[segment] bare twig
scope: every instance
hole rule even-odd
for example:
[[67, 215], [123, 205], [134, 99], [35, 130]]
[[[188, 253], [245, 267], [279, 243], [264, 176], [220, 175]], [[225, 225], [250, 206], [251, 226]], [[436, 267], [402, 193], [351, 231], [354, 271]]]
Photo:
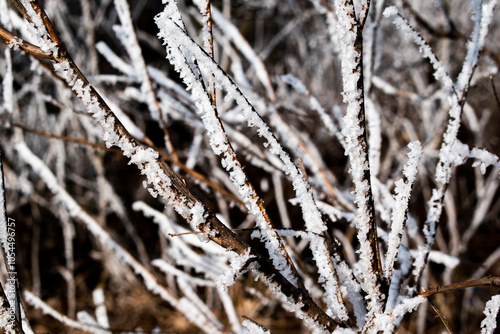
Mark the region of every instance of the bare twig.
[[0, 25], [0, 37], [3, 39], [0, 39], [0, 43], [2, 43], [9, 47], [16, 49], [17, 48], [21, 49], [27, 53], [32, 55], [38, 58], [54, 60], [54, 56], [42, 50], [38, 47], [27, 42], [26, 42], [13, 34]]
[[490, 83], [492, 88], [496, 103], [500, 111], [500, 98], [499, 98], [495, 83], [494, 84], [494, 80], [493, 76], [490, 76], [489, 79], [490, 79]]
[[463, 282], [450, 284], [451, 285], [439, 286], [433, 289], [428, 290], [420, 294], [421, 297], [427, 298], [436, 294], [446, 292], [457, 290], [460, 290], [472, 287], [500, 286], [500, 277], [485, 277], [480, 279]]
[[442, 312], [436, 307], [434, 303], [430, 297], [428, 297], [427, 300], [431, 306], [433, 310], [437, 315], [438, 316], [445, 327], [450, 334], [453, 334], [453, 332], [448, 321]]

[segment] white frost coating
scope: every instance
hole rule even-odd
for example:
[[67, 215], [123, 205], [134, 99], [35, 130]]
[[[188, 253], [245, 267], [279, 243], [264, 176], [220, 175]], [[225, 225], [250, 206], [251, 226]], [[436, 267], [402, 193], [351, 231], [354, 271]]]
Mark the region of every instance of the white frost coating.
[[242, 270], [243, 266], [247, 265], [249, 260], [255, 257], [251, 254], [251, 250], [247, 249], [243, 254], [236, 256], [230, 260], [230, 268], [223, 274], [219, 276], [215, 279], [215, 283], [219, 289], [223, 291], [227, 291], [227, 286], [232, 286], [235, 282], [237, 278], [246, 272], [246, 270]]
[[436, 232], [436, 222], [439, 221], [442, 211], [443, 204], [442, 203], [442, 198], [444, 197], [443, 188], [433, 189], [431, 198], [428, 202], [428, 207], [429, 205], [426, 223], [424, 226], [423, 231], [426, 238], [426, 242], [430, 245], [434, 244], [434, 240]]
[[371, 98], [367, 97], [365, 102], [366, 118], [367, 123], [368, 127], [368, 145], [369, 151], [370, 173], [372, 177], [376, 177], [378, 174], [380, 166], [380, 159], [382, 142], [382, 138], [381, 123], [380, 114], [376, 107]]
[[500, 160], [498, 156], [483, 149], [477, 148], [473, 148], [470, 153], [470, 157], [478, 160], [473, 163], [472, 167], [480, 166], [480, 170], [482, 174], [486, 174], [486, 168], [489, 166], [495, 166], [495, 167], [500, 169]]
[[500, 309], [500, 295], [495, 295], [487, 302], [485, 308], [484, 313], [486, 317], [481, 323], [481, 334], [493, 334], [495, 330], [497, 325], [497, 321], [496, 319]]
[[[228, 140], [221, 122], [202, 83], [187, 63], [188, 59], [187, 55], [193, 53], [201, 65], [205, 65], [193, 51], [201, 51], [198, 47], [194, 50], [187, 52], [185, 47], [179, 48], [180, 37], [186, 37], [184, 30], [179, 30], [177, 25], [173, 24], [172, 18], [168, 16], [167, 12], [172, 13], [172, 8], [166, 10], [156, 18], [157, 24], [161, 27], [164, 22], [171, 26], [167, 34], [160, 33], [167, 43], [167, 57], [181, 75], [185, 84], [191, 92], [192, 96], [207, 132], [212, 150], [216, 155], [222, 155], [221, 162], [223, 167], [228, 171], [230, 180], [238, 191], [239, 195], [243, 200], [249, 212], [256, 217], [256, 224], [263, 232], [262, 238], [274, 266], [293, 284], [297, 287], [297, 278], [294, 274], [287, 260], [287, 254], [278, 236], [270, 224], [265, 211], [259, 203], [259, 198], [253, 187], [248, 180], [244, 171], [233, 149]], [[178, 36], [174, 32], [176, 27]], [[203, 56], [207, 55], [202, 52]]]
[[[448, 268], [451, 269], [455, 268], [460, 262], [460, 259], [454, 256], [449, 255], [438, 251], [430, 251], [428, 255], [428, 260], [440, 264], [442, 264]], [[424, 255], [423, 251], [425, 250], [424, 246], [420, 246], [418, 250], [414, 250], [410, 251], [411, 254], [415, 260], [413, 265], [417, 268], [420, 268], [420, 266], [425, 265], [424, 260]]]
[[45, 314], [47, 314], [63, 324], [75, 330], [80, 330], [91, 333], [98, 334], [110, 334], [111, 331], [99, 328], [100, 327], [85, 324], [74, 320], [66, 316], [61, 314], [48, 305], [35, 295], [28, 291], [24, 291], [24, 297], [27, 303], [34, 307], [34, 308], [39, 309]]
[[145, 148], [130, 140], [128, 136], [124, 135], [120, 135], [115, 127], [115, 118], [114, 114], [108, 112], [102, 107], [97, 98], [91, 94], [91, 86], [86, 84], [81, 80], [77, 76], [67, 61], [63, 61], [54, 65], [55, 69], [77, 95], [86, 107], [88, 111], [98, 122], [101, 126], [103, 131], [102, 135], [107, 147], [118, 146], [126, 157], [130, 158], [130, 163], [136, 164], [142, 174], [146, 176], [148, 184], [152, 185], [152, 195], [160, 194], [169, 204], [173, 206], [182, 217], [189, 221], [193, 218], [197, 218], [197, 224], [199, 224], [199, 215], [193, 215], [192, 209], [199, 210], [196, 206], [201, 205], [199, 202], [192, 204], [187, 201], [185, 197], [179, 195], [170, 188], [171, 182], [170, 178], [165, 173], [158, 160], [158, 153], [151, 148]]
[[394, 264], [397, 258], [408, 210], [408, 205], [411, 194], [413, 184], [416, 178], [418, 162], [422, 154], [421, 146], [420, 142], [416, 141], [409, 144], [410, 151], [408, 154], [408, 160], [403, 169], [403, 173], [407, 180], [400, 180], [396, 181], [394, 201], [394, 206], [392, 210], [391, 221], [391, 230], [388, 239], [388, 248], [386, 258], [386, 267], [385, 276], [389, 282], [394, 271]]
[[469, 157], [470, 153], [469, 146], [465, 144], [458, 140], [456, 140], [453, 144], [451, 148], [451, 152], [449, 152], [453, 155], [450, 157], [450, 161], [454, 166], [458, 166], [464, 164], [465, 162]]
[[18, 50], [23, 45], [23, 41], [19, 38], [17, 36], [13, 36], [9, 42], [7, 44], [8, 47], [14, 50]]
[[[8, 48], [4, 50], [5, 67], [2, 74], [3, 75], [2, 86], [3, 107], [8, 113], [12, 113], [14, 110], [14, 87], [13, 85], [14, 81], [12, 65], [12, 61], [11, 52]], [[9, 8], [7, 5], [7, 1], [3, 0], [0, 3], [0, 21], [3, 26], [7, 29], [12, 31], [12, 25], [9, 13]], [[22, 40], [16, 36], [8, 42], [7, 46], [13, 50], [17, 50], [21, 46]]]
[[[325, 202], [321, 201], [317, 201], [318, 207], [323, 213], [327, 214], [332, 221], [333, 222], [335, 222], [341, 219], [344, 219], [350, 223], [351, 223], [356, 219], [355, 214], [348, 212], [341, 211], [341, 210]], [[289, 201], [293, 204], [295, 204], [294, 198]]]
[[366, 20], [367, 14], [369, 10], [370, 6], [370, 0], [360, 0], [359, 3], [359, 10], [358, 19], [360, 22], [364, 22]]
[[212, 6], [210, 5], [210, 1], [202, 0], [194, 0], [194, 2], [199, 9], [202, 16], [202, 27], [201, 36], [203, 43], [204, 48], [209, 54], [213, 55], [213, 46], [210, 42], [212, 38], [211, 32], [209, 27], [208, 14], [208, 10], [212, 11], [211, 10]]
[[271, 332], [258, 324], [250, 320], [246, 320], [242, 322], [243, 328], [242, 334], [271, 334]]
[[20, 0], [26, 10], [27, 15], [32, 20], [28, 24], [28, 30], [30, 34], [35, 40], [33, 44], [38, 45], [42, 51], [48, 54], [52, 54], [57, 57], [58, 53], [58, 48], [57, 44], [53, 42], [50, 38], [46, 28], [40, 15], [35, 11], [33, 7], [28, 0]]
[[449, 255], [438, 251], [431, 251], [429, 254], [429, 261], [445, 265], [447, 268], [452, 269], [456, 267], [460, 262], [460, 259], [454, 256]]
[[456, 91], [461, 92], [467, 88], [468, 84], [473, 72], [473, 68], [477, 62], [479, 55], [479, 53], [482, 48], [484, 44], [484, 37], [486, 36], [481, 36], [482, 28], [482, 10], [483, 0], [472, 0], [470, 4], [472, 12], [472, 20], [474, 23], [474, 27], [471, 36], [471, 40], [467, 43], [467, 47], [468, 51], [463, 65], [462, 70], [458, 77], [456, 87]]
[[[187, 318], [192, 320], [199, 328], [203, 328], [200, 326], [208, 326], [215, 329], [214, 333], [222, 333], [221, 331], [224, 327], [219, 321], [212, 311], [205, 302], [201, 299], [199, 295], [191, 286], [181, 279], [178, 279], [177, 282], [179, 285], [179, 290], [181, 290], [185, 296], [185, 298], [181, 298], [180, 303], [182, 308], [184, 312], [193, 312], [189, 310], [195, 307], [197, 312], [192, 313], [198, 313], [198, 316], [187, 315]], [[211, 333], [210, 331], [207, 332]]]
[[420, 47], [419, 51], [423, 54], [423, 56], [429, 59], [435, 71], [434, 75], [438, 80], [442, 82], [446, 89], [452, 90], [453, 84], [452, 80], [448, 74], [445, 67], [437, 58], [435, 54], [427, 43], [423, 39], [418, 32], [415, 31], [404, 18], [400, 16], [396, 7], [390, 6], [385, 9], [383, 13], [385, 17], [392, 19], [397, 28], [403, 32], [407, 37], [411, 39]]
[[161, 271], [167, 275], [172, 275], [181, 279], [185, 281], [191, 285], [200, 286], [215, 286], [214, 282], [208, 280], [195, 277], [192, 276], [183, 271], [176, 268], [162, 259], [157, 259], [152, 261], [152, 264], [160, 269]]
[[424, 244], [426, 245], [422, 245], [418, 246], [417, 250], [414, 254], [414, 260], [413, 264], [414, 270], [413, 268], [412, 274], [417, 277], [419, 277], [421, 272], [426, 264], [427, 259], [426, 258], [428, 254], [430, 251], [430, 247], [428, 243]]
[[[197, 44], [196, 44], [175, 25], [171, 24], [169, 19], [160, 14], [156, 19], [161, 31], [159, 35], [167, 40], [170, 35], [175, 35], [177, 43], [189, 48], [203, 68], [210, 70], [216, 77], [216, 83], [223, 87], [227, 90], [228, 94], [235, 100], [242, 109], [243, 114], [247, 118], [249, 126], [254, 126], [258, 127], [259, 135], [263, 137], [268, 141], [271, 152], [279, 157], [284, 163], [283, 169], [291, 177], [298, 196], [302, 203], [307, 202], [304, 206], [311, 207], [315, 207], [314, 200], [301, 172], [295, 165], [287, 154], [283, 149], [268, 127], [230, 79], [222, 72], [216, 63], [201, 50]], [[314, 216], [309, 216], [310, 226], [314, 232], [319, 233], [327, 229], [318, 211]], [[311, 212], [317, 211], [313, 209]]]
[[483, 175], [486, 173], [486, 167], [493, 166], [500, 169], [500, 160], [498, 156], [484, 149], [474, 147], [471, 151], [468, 145], [464, 144], [458, 140], [456, 140], [451, 147], [450, 160], [456, 167], [465, 163], [467, 159], [471, 158], [477, 160], [471, 165], [474, 167], [480, 166], [480, 170]]
[[[214, 75], [216, 84], [226, 90], [229, 96], [240, 106], [249, 126], [257, 126], [258, 134], [266, 139], [271, 153], [276, 155], [284, 162], [282, 168], [291, 178], [297, 197], [300, 201], [307, 232], [319, 234], [326, 230], [326, 226], [317, 207], [308, 184], [299, 168], [294, 164], [275, 137], [267, 125], [234, 84], [223, 72], [213, 60], [181, 29], [171, 21], [168, 15], [168, 4], [165, 11], [156, 17], [156, 22], [160, 29], [159, 36], [166, 41], [170, 61], [177, 67], [182, 69], [186, 67], [184, 56], [178, 52], [177, 46], [182, 45], [182, 50], [189, 49], [189, 53], [196, 59], [202, 70]], [[324, 265], [330, 262], [327, 256], [328, 252], [321, 237], [317, 236], [311, 242], [311, 248], [316, 261], [319, 265], [320, 281], [324, 283], [327, 296], [327, 303], [334, 313], [342, 319], [347, 319], [347, 311], [344, 306], [339, 303], [337, 296], [337, 285], [330, 265]], [[199, 110], [206, 112], [212, 107], [205, 101], [206, 92], [192, 87], [198, 83], [187, 79], [187, 87], [194, 92], [193, 98], [203, 105]], [[223, 151], [223, 138], [217, 133], [215, 139], [211, 141], [214, 151]], [[210, 125], [206, 130], [215, 130], [212, 126], [219, 127], [219, 124], [204, 120]], [[274, 255], [271, 260], [281, 266], [282, 260]], [[242, 178], [236, 173], [231, 181], [241, 182]], [[234, 162], [225, 158], [226, 168], [233, 166]], [[239, 187], [241, 194], [249, 193], [243, 187]], [[291, 277], [283, 266], [286, 277], [291, 281]], [[185, 71], [180, 75], [184, 78], [189, 72]], [[266, 243], [266, 248], [275, 240]]]
[[430, 62], [434, 69], [434, 74], [435, 78], [442, 82], [445, 90], [449, 92], [448, 101], [450, 105], [449, 118], [449, 123], [446, 131], [443, 137], [443, 141], [439, 156], [439, 161], [437, 165], [435, 176], [436, 181], [443, 184], [447, 184], [451, 175], [450, 159], [452, 161], [451, 147], [456, 139], [460, 124], [461, 109], [459, 103], [458, 98], [453, 89], [453, 82], [447, 72], [445, 67], [437, 58], [435, 54], [427, 43], [423, 39], [409, 24], [406, 20], [399, 15], [395, 7], [389, 7], [384, 11], [384, 15], [391, 18], [396, 26], [417, 44], [420, 48], [419, 50], [422, 55], [430, 60]]
[[436, 225], [440, 218], [442, 211], [445, 185], [449, 183], [452, 171], [451, 166], [456, 158], [452, 148], [456, 140], [461, 120], [461, 108], [458, 100], [458, 96], [453, 87], [453, 82], [447, 73], [445, 67], [439, 61], [430, 47], [416, 31], [410, 26], [408, 22], [399, 15], [394, 7], [390, 7], [384, 11], [384, 15], [391, 18], [396, 26], [418, 45], [423, 56], [429, 59], [434, 69], [434, 76], [443, 83], [445, 91], [449, 92], [448, 95], [448, 102], [450, 106], [448, 126], [444, 135], [435, 174], [435, 179], [438, 184], [437, 188], [433, 189], [431, 198], [428, 202], [429, 209], [423, 231], [426, 238], [426, 247], [419, 247], [419, 260], [416, 264], [413, 272], [418, 279], [420, 273], [418, 270], [423, 268], [425, 259], [430, 251], [435, 239]]
[[456, 86], [455, 88], [457, 92], [461, 92], [468, 87], [469, 82], [479, 58], [479, 52], [483, 49], [486, 36], [488, 32], [488, 27], [493, 17], [494, 9], [497, 3], [497, 0], [493, 0], [484, 5], [482, 0], [473, 0], [470, 5], [473, 13], [472, 20], [475, 23], [473, 31], [471, 35], [471, 39], [467, 44], [468, 51], [461, 72], [458, 77]]
[[291, 297], [287, 296], [282, 292], [280, 287], [269, 278], [264, 275], [257, 270], [258, 266], [254, 268], [250, 267], [249, 268], [257, 279], [261, 280], [269, 289], [269, 290], [273, 295], [276, 298], [280, 301], [282, 306], [287, 310], [296, 314], [297, 318], [301, 319], [303, 324], [307, 327], [312, 329], [316, 333], [320, 334], [325, 334], [330, 333], [322, 325], [318, 323], [301, 310], [304, 305], [301, 301], [293, 300]]
[[244, 38], [234, 24], [227, 20], [221, 12], [215, 8], [212, 8], [211, 12], [213, 21], [224, 31], [224, 35], [228, 37], [240, 51], [243, 56], [251, 63], [255, 70], [257, 78], [259, 79], [266, 89], [268, 96], [272, 101], [276, 100], [275, 93], [265, 65], [255, 51]]
[[[58, 182], [55, 176], [45, 164], [35, 155], [31, 152], [24, 142], [19, 142], [15, 147], [21, 159], [25, 161], [45, 182], [51, 191], [55, 194], [57, 199], [65, 206], [71, 216], [81, 221], [100, 243], [104, 247], [117, 257], [118, 260], [131, 268], [135, 274], [141, 277], [146, 288], [154, 294], [158, 295], [164, 300], [184, 314], [191, 321], [195, 324], [199, 324], [200, 319], [206, 319], [197, 309], [186, 305], [186, 300], [181, 307], [188, 307], [185, 309], [181, 309], [180, 301], [163, 286], [159, 284], [154, 276], [124, 249], [118, 244], [114, 240], [94, 219], [83, 210]], [[210, 333], [219, 333], [216, 328], [207, 323], [199, 328]], [[194, 212], [199, 211], [199, 207], [195, 206]]]
[[104, 328], [109, 328], [109, 320], [107, 314], [107, 308], [106, 310], [104, 291], [102, 288], [97, 288], [92, 292], [93, 301], [96, 307], [95, 314], [98, 324]]
[[393, 309], [391, 313], [379, 314], [375, 315], [373, 328], [370, 329], [369, 333], [376, 333], [382, 331], [385, 333], [393, 333], [395, 329], [396, 322], [404, 316], [405, 314], [413, 312], [416, 308], [427, 300], [426, 298], [419, 296], [416, 297], [405, 299]]
[[344, 299], [346, 295], [352, 305], [355, 317], [356, 317], [356, 325], [358, 328], [362, 328], [364, 324], [366, 317], [366, 312], [367, 312], [363, 296], [361, 294], [361, 286], [355, 278], [353, 272], [351, 268], [345, 260], [342, 260], [338, 254], [332, 256], [332, 260], [336, 269], [342, 287], [341, 289]]
[[12, 113], [14, 110], [14, 95], [13, 78], [12, 61], [11, 52], [8, 48], [4, 50], [6, 67], [4, 70], [4, 77], [2, 81], [2, 86], [3, 90], [2, 94], [3, 100], [3, 107], [8, 113]]
[[217, 290], [217, 291], [221, 300], [225, 313], [226, 313], [234, 333], [240, 333], [241, 331], [241, 326], [238, 315], [235, 309], [235, 306], [231, 297], [229, 293], [220, 289]]
[[370, 230], [371, 215], [369, 210], [368, 195], [371, 185], [364, 177], [365, 172], [369, 170], [369, 162], [364, 149], [357, 139], [363, 135], [363, 125], [359, 121], [362, 111], [361, 106], [363, 99], [363, 92], [357, 88], [358, 82], [361, 78], [360, 62], [361, 56], [355, 47], [358, 26], [355, 17], [353, 4], [339, 0], [335, 0], [335, 9], [338, 20], [337, 26], [342, 59], [343, 101], [348, 105], [344, 121], [345, 125], [342, 131], [346, 142], [346, 153], [349, 157], [350, 163], [350, 173], [354, 180], [357, 207], [357, 224], [358, 232], [357, 236], [360, 243], [360, 262], [362, 269], [361, 274], [362, 286], [368, 295], [370, 312], [377, 312], [381, 307], [380, 300], [381, 296], [377, 284], [377, 278], [371, 264], [373, 253], [368, 237]]
[[345, 143], [344, 138], [342, 134], [334, 123], [331, 116], [325, 112], [324, 108], [317, 99], [317, 98], [312, 95], [302, 82], [302, 81], [291, 74], [287, 74], [280, 77], [286, 83], [290, 85], [299, 93], [304, 95], [309, 96], [309, 107], [318, 113], [327, 130], [330, 134], [335, 135], [341, 144], [345, 147]]
[[150, 110], [152, 116], [154, 120], [158, 120], [161, 118], [160, 111], [156, 102], [156, 98], [150, 80], [149, 80], [147, 68], [144, 60], [142, 51], [138, 42], [134, 27], [133, 26], [130, 10], [126, 0], [115, 0], [114, 3], [122, 26], [113, 26], [114, 31], [124, 46], [128, 53], [132, 62], [136, 75], [141, 83], [141, 90], [145, 97], [145, 100]]
[[96, 48], [99, 53], [106, 59], [111, 66], [126, 75], [130, 77], [135, 78], [136, 74], [133, 67], [122, 60], [119, 56], [114, 53], [108, 45], [104, 42], [101, 41], [96, 44]]

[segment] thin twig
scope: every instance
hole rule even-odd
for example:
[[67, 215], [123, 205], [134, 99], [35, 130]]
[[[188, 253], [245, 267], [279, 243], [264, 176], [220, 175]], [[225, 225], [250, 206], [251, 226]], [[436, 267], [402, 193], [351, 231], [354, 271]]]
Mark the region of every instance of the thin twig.
[[[157, 150], [160, 154], [163, 160], [173, 163], [180, 167], [184, 171], [221, 194], [235, 202], [239, 207], [243, 208], [244, 204], [241, 200], [218, 184], [212, 181], [208, 178], [183, 164], [178, 159], [177, 161], [165, 154], [161, 151]], [[21, 129], [26, 132], [50, 138], [61, 140], [72, 143], [88, 146], [99, 149], [122, 154], [122, 151], [118, 148], [113, 147], [109, 148], [104, 145], [91, 142], [83, 139], [79, 139], [70, 137], [57, 135], [52, 133], [36, 130], [25, 126], [16, 122], [12, 122], [11, 125]]]
[[489, 77], [493, 92], [497, 105], [500, 111], [500, 100], [497, 92], [496, 85], [495, 85], [493, 76], [491, 76]]
[[54, 60], [54, 56], [53, 55], [42, 50], [38, 47], [32, 44], [27, 42], [16, 36], [0, 25], [0, 37], [3, 39], [0, 39], [0, 43], [4, 44], [9, 47], [14, 49], [19, 48], [27, 53], [32, 55], [38, 58]]
[[450, 291], [459, 290], [472, 287], [476, 287], [495, 286], [500, 287], [500, 277], [485, 277], [480, 279], [463, 282], [450, 284], [451, 285], [439, 286], [430, 290], [425, 291], [425, 292], [419, 295], [422, 297], [427, 298], [436, 294]]
[[[2, 152], [0, 147], [0, 200], [0, 219], [2, 231], [1, 232], [5, 239], [2, 240], [1, 251], [4, 262], [6, 273], [9, 275], [8, 280], [11, 286], [9, 293], [10, 298], [7, 297], [1, 283], [0, 286], [0, 303], [1, 313], [6, 314], [14, 313], [14, 318], [12, 319], [9, 315], [8, 327], [16, 333], [24, 333], [22, 327], [22, 322], [20, 309], [21, 307], [18, 291], [19, 287], [15, 258], [15, 250], [16, 245], [9, 242], [7, 236], [9, 236], [8, 230], [11, 230], [9, 222], [10, 220], [7, 215], [5, 196], [5, 182], [3, 168]], [[9, 304], [14, 302], [14, 305]]]
[[453, 334], [453, 332], [448, 321], [442, 312], [436, 307], [434, 303], [430, 297], [428, 297], [427, 300], [434, 311], [440, 319], [447, 330], [450, 334]]

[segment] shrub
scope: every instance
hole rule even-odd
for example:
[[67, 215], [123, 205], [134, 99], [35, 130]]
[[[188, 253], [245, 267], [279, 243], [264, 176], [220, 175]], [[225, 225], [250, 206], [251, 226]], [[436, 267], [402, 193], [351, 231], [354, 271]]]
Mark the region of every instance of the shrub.
[[1, 325], [13, 333], [79, 331], [94, 333], [200, 331], [211, 333], [322, 332], [395, 332], [400, 328], [419, 333], [454, 331], [493, 333], [500, 302], [494, 288], [500, 286], [498, 135], [500, 101], [495, 88], [500, 52], [495, 44], [500, 32], [495, 0], [447, 3], [435, 1], [385, 3], [381, 1], [208, 1], [113, 1], [0, 0], [2, 97], [1, 103], [3, 186], [2, 240], [5, 256]]

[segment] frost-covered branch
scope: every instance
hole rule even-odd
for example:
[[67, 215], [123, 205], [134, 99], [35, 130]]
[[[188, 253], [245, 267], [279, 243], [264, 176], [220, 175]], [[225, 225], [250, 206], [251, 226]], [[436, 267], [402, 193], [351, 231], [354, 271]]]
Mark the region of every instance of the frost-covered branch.
[[[283, 329], [307, 333], [394, 333], [408, 328], [419, 334], [446, 329], [426, 311], [431, 305], [450, 330], [494, 332], [497, 298], [485, 293], [498, 284], [495, 270], [500, 254], [496, 224], [500, 203], [498, 103], [497, 88], [500, 57], [494, 52], [500, 25], [496, 0], [475, 0], [453, 3], [425, 0], [415, 3], [378, 0], [196, 1], [61, 0], [0, 0], [0, 138], [5, 189], [0, 200], [9, 223], [15, 222], [16, 262], [21, 296], [18, 313], [26, 333], [41, 329], [55, 333], [65, 327], [80, 331], [254, 333], [279, 332]], [[441, 292], [485, 286], [483, 294], [468, 289], [461, 295]], [[10, 306], [4, 303], [1, 324]]]
[[[346, 141], [346, 153], [350, 160], [350, 170], [355, 187], [357, 208], [357, 220], [358, 238], [360, 245], [361, 262], [363, 268], [362, 287], [370, 298], [369, 309], [372, 313], [377, 311], [383, 298], [382, 293], [382, 268], [377, 233], [377, 226], [375, 218], [374, 203], [371, 185], [370, 164], [368, 156], [368, 150], [364, 96], [363, 69], [362, 55], [363, 27], [356, 17], [354, 10], [354, 5], [352, 1], [335, 1], [335, 7], [338, 19], [338, 27], [341, 37], [339, 41], [341, 45], [342, 59], [343, 101], [348, 105], [344, 121], [345, 125], [342, 131]], [[368, 8], [364, 6], [360, 18], [363, 22]], [[362, 4], [369, 7], [369, 1]]]

